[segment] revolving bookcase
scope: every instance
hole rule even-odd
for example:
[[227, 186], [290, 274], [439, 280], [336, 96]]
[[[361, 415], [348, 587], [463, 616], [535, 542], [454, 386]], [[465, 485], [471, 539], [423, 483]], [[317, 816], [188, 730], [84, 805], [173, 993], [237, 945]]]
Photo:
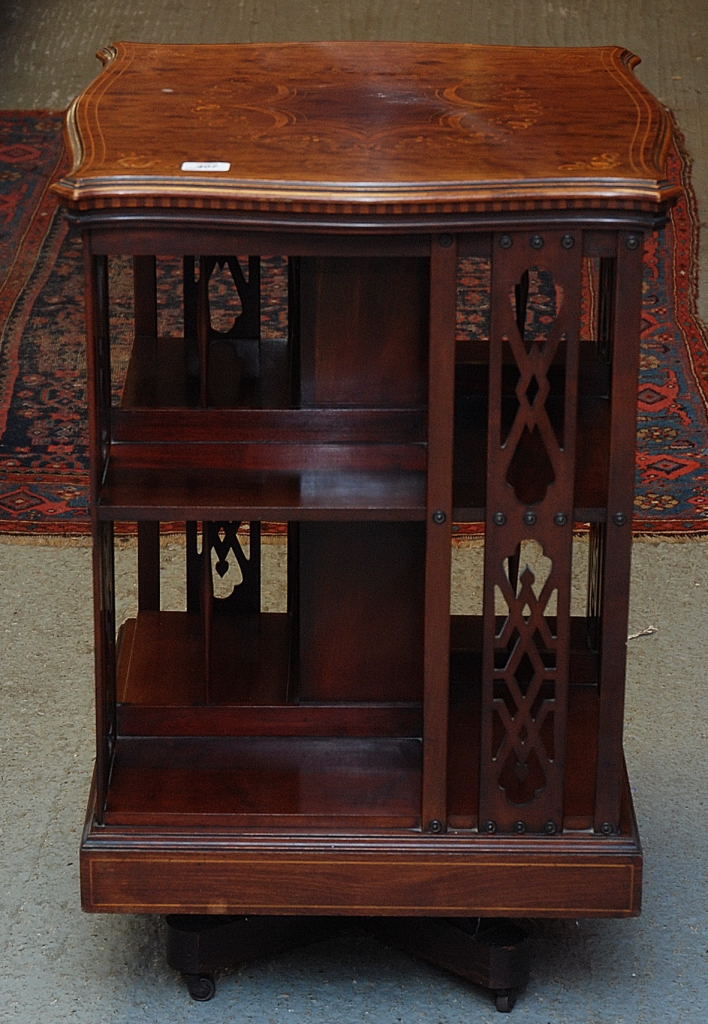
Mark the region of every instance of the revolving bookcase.
[[[669, 128], [664, 112], [631, 73], [637, 59], [620, 48], [556, 49], [378, 43], [176, 46], [122, 43], [103, 51], [104, 71], [70, 109], [67, 128], [75, 165], [54, 187], [84, 238], [88, 338], [97, 698], [97, 757], [81, 857], [83, 905], [89, 911], [160, 913], [204, 950], [217, 923], [239, 932], [237, 944], [262, 953], [266, 917], [280, 937], [337, 915], [377, 922], [387, 936], [497, 990], [498, 1008], [509, 1009], [525, 971], [472, 970], [468, 946], [493, 932], [469, 920], [632, 915], [639, 912], [642, 858], [622, 751], [622, 734], [643, 236], [662, 222], [677, 190], [662, 178]], [[455, 534], [475, 529], [484, 534], [484, 577], [480, 605], [451, 614], [451, 560]], [[114, 537], [129, 524], [137, 531], [136, 610], [117, 615]], [[179, 602], [164, 594], [160, 539], [164, 524], [185, 538], [184, 586]], [[274, 608], [263, 597], [263, 534], [277, 534], [282, 602]], [[172, 957], [191, 976], [205, 973], [204, 955], [193, 966]], [[584, 557], [582, 601], [570, 591]], [[590, 531], [588, 545], [572, 545], [578, 526]]]

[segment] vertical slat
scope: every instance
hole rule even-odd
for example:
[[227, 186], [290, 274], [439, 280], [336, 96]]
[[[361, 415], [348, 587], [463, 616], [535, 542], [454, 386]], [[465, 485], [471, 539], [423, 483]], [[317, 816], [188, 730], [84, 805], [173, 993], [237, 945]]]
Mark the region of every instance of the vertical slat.
[[622, 746], [628, 607], [627, 592], [630, 576], [635, 459], [637, 387], [641, 312], [642, 260], [642, 236], [636, 233], [620, 232], [617, 239], [616, 274], [613, 293], [622, 299], [613, 303], [612, 370], [610, 409], [611, 421], [609, 442], [610, 458], [601, 604], [600, 698], [597, 783], [594, 826], [597, 832], [616, 833], [619, 825], [623, 770]]
[[255, 338], [260, 344], [261, 336], [261, 260], [259, 256], [248, 256], [248, 282], [246, 294], [243, 298], [243, 316], [245, 320], [244, 330], [248, 330], [248, 336]]
[[602, 595], [602, 582], [604, 575], [604, 552], [606, 532], [606, 523], [594, 523], [590, 524], [586, 613], [586, 638], [588, 646], [593, 652], [599, 652], [600, 646]]
[[186, 589], [186, 602], [187, 610], [191, 612], [198, 612], [200, 607], [201, 581], [201, 560], [199, 552], [199, 528], [197, 522], [186, 522], [185, 527], [185, 567]]
[[301, 655], [300, 642], [300, 600], [299, 569], [301, 560], [300, 551], [300, 522], [288, 521], [287, 527], [286, 555], [287, 559], [286, 600], [286, 609], [289, 620], [290, 640], [290, 655], [289, 659], [286, 700], [289, 703], [295, 701], [299, 692], [300, 684], [299, 668]]
[[203, 634], [203, 679], [204, 683], [203, 700], [205, 704], [209, 704], [212, 671], [213, 643], [214, 598], [211, 557], [210, 534], [213, 524], [205, 521], [202, 525], [201, 589], [201, 623]]
[[304, 355], [301, 342], [302, 332], [301, 290], [302, 284], [301, 259], [297, 257], [288, 257], [287, 269], [288, 353], [289, 395], [291, 402], [298, 405], [303, 386], [302, 361]]
[[91, 456], [90, 498], [92, 509], [97, 500], [107, 461], [111, 418], [111, 367], [108, 268], [107, 256], [93, 256], [88, 241], [85, 245], [85, 292], [87, 337], [88, 405], [88, 425]]
[[135, 333], [136, 337], [156, 338], [158, 330], [157, 321], [157, 285], [156, 258], [152, 256], [141, 255], [133, 257], [134, 317]]
[[261, 609], [262, 597], [262, 547], [261, 543], [262, 533], [261, 522], [252, 520], [249, 524], [249, 554], [248, 558], [249, 568], [248, 598], [249, 602], [247, 609], [254, 613], [259, 613]]
[[113, 525], [98, 520], [97, 503], [107, 458], [111, 408], [108, 264], [106, 256], [93, 256], [89, 240], [84, 240], [85, 302], [87, 349], [88, 421], [91, 456], [90, 475], [90, 497], [93, 543], [93, 573], [96, 742], [96, 804], [99, 823], [103, 820], [110, 767], [111, 748], [115, 732], [115, 707], [116, 695]]
[[199, 372], [199, 404], [203, 407], [208, 406], [209, 380], [209, 346], [211, 329], [209, 299], [209, 279], [210, 275], [207, 257], [200, 256], [199, 261], [199, 277], [197, 285], [197, 341]]
[[[157, 312], [157, 257], [150, 255], [133, 256], [133, 273], [135, 345], [143, 344], [143, 340], [154, 343], [158, 333]], [[160, 604], [159, 547], [159, 524], [142, 522], [138, 526], [138, 602], [140, 610], [159, 610]]]
[[110, 773], [111, 754], [116, 732], [116, 677], [115, 604], [114, 534], [113, 523], [95, 520], [93, 539], [94, 609], [94, 635], [96, 690], [96, 798], [97, 816], [99, 823], [103, 820]]
[[452, 479], [456, 302], [457, 241], [454, 236], [442, 235], [433, 238], [431, 244], [430, 275], [428, 429], [427, 530], [425, 574], [424, 688], [422, 827], [432, 831], [444, 830], [447, 814], [447, 761], [449, 686], [450, 590], [452, 507]]
[[160, 607], [160, 523], [155, 521], [140, 521], [138, 525], [138, 606], [140, 611], [159, 611]]
[[615, 313], [616, 294], [614, 285], [615, 277], [615, 261], [613, 257], [600, 257], [599, 290], [598, 329], [597, 335], [598, 347], [598, 353], [605, 362], [611, 362], [612, 354], [612, 344], [613, 324]]

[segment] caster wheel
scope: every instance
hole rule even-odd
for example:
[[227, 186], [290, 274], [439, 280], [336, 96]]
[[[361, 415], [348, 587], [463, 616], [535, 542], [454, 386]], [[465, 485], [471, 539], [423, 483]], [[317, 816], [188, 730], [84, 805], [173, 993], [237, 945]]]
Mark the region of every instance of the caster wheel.
[[516, 992], [512, 989], [504, 989], [502, 990], [498, 990], [495, 994], [495, 1004], [496, 1010], [503, 1013], [507, 1013], [511, 1011], [516, 1001]]
[[190, 996], [194, 1001], [209, 1001], [214, 997], [216, 989], [215, 981], [213, 975], [207, 974], [188, 974], [184, 976]]

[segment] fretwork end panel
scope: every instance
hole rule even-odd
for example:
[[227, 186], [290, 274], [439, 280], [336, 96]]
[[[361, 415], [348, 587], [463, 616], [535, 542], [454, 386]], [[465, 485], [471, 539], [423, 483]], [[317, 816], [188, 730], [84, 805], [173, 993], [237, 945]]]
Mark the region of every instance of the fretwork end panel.
[[571, 232], [516, 232], [496, 235], [493, 263], [487, 456], [487, 533], [485, 561], [479, 828], [488, 832], [552, 834], [562, 829], [570, 647], [570, 604], [577, 406], [577, 384], [583, 240]]

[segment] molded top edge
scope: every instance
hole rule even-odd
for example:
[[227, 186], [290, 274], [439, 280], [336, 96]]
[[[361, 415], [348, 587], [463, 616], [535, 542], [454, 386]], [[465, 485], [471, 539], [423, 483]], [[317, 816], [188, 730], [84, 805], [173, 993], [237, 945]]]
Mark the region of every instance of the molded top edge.
[[273, 210], [286, 204], [324, 212], [346, 206], [379, 211], [394, 204], [406, 210], [459, 212], [469, 207], [548, 203], [666, 204], [678, 191], [664, 180], [664, 162], [671, 135], [668, 114], [632, 73], [640, 58], [620, 46], [577, 48], [515, 47], [436, 43], [313, 43], [168, 45], [120, 42], [99, 50], [104, 69], [71, 106], [67, 116], [67, 133], [74, 166], [53, 188], [66, 204], [84, 209], [144, 205]]

